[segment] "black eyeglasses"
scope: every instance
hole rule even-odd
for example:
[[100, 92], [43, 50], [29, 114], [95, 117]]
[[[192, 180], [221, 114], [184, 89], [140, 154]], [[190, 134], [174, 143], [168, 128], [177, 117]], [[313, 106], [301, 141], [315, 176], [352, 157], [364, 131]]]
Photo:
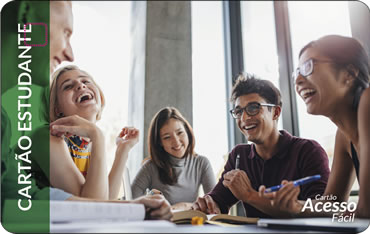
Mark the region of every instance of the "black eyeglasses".
[[250, 116], [254, 116], [258, 114], [260, 112], [261, 106], [275, 107], [276, 106], [275, 104], [261, 103], [255, 102], [251, 102], [253, 103], [250, 103], [246, 106], [242, 108], [238, 107], [234, 108], [235, 109], [230, 110], [230, 112], [233, 118], [238, 119], [240, 119], [244, 111]]
[[295, 82], [299, 75], [301, 75], [304, 77], [306, 77], [312, 74], [313, 73], [314, 65], [314, 64], [319, 63], [334, 63], [331, 61], [319, 60], [311, 58], [312, 59], [309, 59], [302, 64], [294, 71], [293, 70], [292, 77], [293, 81]]

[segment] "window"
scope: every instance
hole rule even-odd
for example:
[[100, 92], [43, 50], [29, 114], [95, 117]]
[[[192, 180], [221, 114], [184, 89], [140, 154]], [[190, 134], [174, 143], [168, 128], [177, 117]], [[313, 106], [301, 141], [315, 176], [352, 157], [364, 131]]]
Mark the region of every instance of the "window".
[[[244, 62], [244, 71], [248, 73], [257, 75], [259, 78], [269, 80], [279, 89], [279, 79], [278, 56], [276, 44], [275, 25], [273, 2], [271, 1], [241, 1], [242, 31]], [[278, 128], [282, 130], [282, 116], [279, 117]]]
[[[324, 35], [335, 34], [346, 36], [352, 36], [350, 23], [348, 2], [313, 2], [288, 2], [289, 15], [291, 31], [293, 58], [294, 67], [298, 66], [298, 55], [301, 48], [311, 41], [319, 38]], [[335, 137], [337, 127], [326, 117], [322, 116], [309, 115], [306, 111], [306, 106], [301, 98], [296, 94], [299, 122], [299, 128], [300, 136], [318, 141], [325, 150], [329, 157], [329, 165], [331, 168], [332, 164], [334, 151]], [[352, 189], [359, 189], [357, 179]]]
[[[351, 25], [357, 33], [357, 37], [362, 37], [363, 42], [366, 42], [366, 21], [364, 27], [356, 17], [357, 12], [351, 9], [351, 20], [349, 12], [349, 2], [331, 1], [303, 1], [299, 2], [291, 1], [286, 2], [260, 1], [240, 1], [241, 23], [241, 30], [243, 46], [243, 60], [244, 70], [249, 73], [254, 73], [262, 78], [271, 80], [281, 91], [282, 95], [287, 95], [292, 91], [289, 86], [284, 86], [287, 80], [291, 78], [284, 74], [284, 77], [279, 77], [279, 66], [284, 65], [287, 70], [293, 69], [297, 66], [298, 58], [298, 54], [301, 48], [309, 42], [322, 36], [330, 34], [337, 34], [345, 36], [352, 36]], [[288, 121], [294, 129], [298, 128], [300, 137], [317, 140], [326, 151], [329, 157], [329, 164], [331, 167], [333, 156], [336, 127], [328, 118], [321, 116], [314, 116], [306, 113], [306, 106], [299, 96], [295, 94], [296, 100], [289, 99], [290, 103], [283, 103], [283, 112], [284, 110], [284, 104], [293, 105], [297, 102], [297, 108], [292, 106], [293, 111], [292, 115], [294, 120]], [[229, 15], [238, 15], [239, 7], [234, 7]], [[285, 31], [285, 27], [280, 27], [282, 22], [289, 22], [289, 31]], [[239, 56], [233, 56], [236, 65], [240, 63]], [[234, 38], [239, 32], [238, 27], [234, 27], [237, 32], [233, 32]], [[282, 118], [279, 119], [279, 128], [282, 128]], [[294, 116], [298, 114], [298, 123], [296, 122]], [[285, 41], [276, 41], [277, 36]], [[358, 188], [358, 184], [355, 182], [354, 189]], [[284, 64], [278, 65], [281, 60]], [[239, 2], [233, 5], [238, 6]], [[280, 22], [275, 22], [276, 18]], [[284, 69], [280, 69], [285, 73]], [[282, 87], [278, 86], [282, 83]], [[363, 30], [365, 33], [361, 34]]]
[[[100, 128], [104, 130], [106, 145], [108, 172], [113, 164], [116, 146], [115, 140], [121, 129], [127, 124], [128, 93], [130, 50], [131, 46], [130, 37], [130, 24], [131, 2], [127, 1], [98, 2], [90, 1], [86, 2], [80, 1], [74, 1], [72, 6], [74, 18], [74, 31], [71, 38], [71, 42], [75, 58], [73, 63], [90, 74], [101, 88], [106, 99], [106, 104], [102, 114], [102, 118], [96, 123]], [[64, 62], [62, 65], [68, 64]]]
[[[325, 35], [336, 34], [347, 36], [351, 36], [351, 32], [348, 5], [348, 2], [288, 2], [289, 16], [291, 31], [293, 58], [294, 67], [298, 66], [298, 54], [301, 48], [309, 42]], [[331, 163], [334, 150], [335, 133], [337, 128], [327, 117], [310, 115], [306, 111], [306, 107], [302, 99], [296, 94], [297, 100], [299, 123], [299, 128], [300, 136], [306, 138], [314, 139], [320, 143], [326, 151], [329, 157], [331, 167]]]
[[208, 157], [215, 173], [217, 175], [222, 171], [228, 154], [228, 150], [226, 110], [226, 104], [229, 100], [226, 96], [225, 79], [225, 63], [223, 25], [222, 2], [202, 2], [195, 1], [191, 2], [192, 12], [192, 60], [193, 92], [193, 127], [196, 140], [195, 151], [199, 154]]

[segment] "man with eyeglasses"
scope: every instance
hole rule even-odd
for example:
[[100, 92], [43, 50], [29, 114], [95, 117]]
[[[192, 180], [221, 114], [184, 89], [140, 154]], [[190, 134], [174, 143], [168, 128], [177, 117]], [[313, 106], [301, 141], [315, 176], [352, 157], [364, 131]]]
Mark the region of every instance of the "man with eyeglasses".
[[271, 205], [270, 201], [258, 195], [258, 190], [261, 184], [270, 187], [280, 184], [282, 180], [296, 180], [308, 176], [320, 174], [321, 179], [301, 187], [300, 200], [320, 196], [324, 192], [329, 175], [328, 158], [324, 150], [317, 142], [293, 136], [284, 130], [278, 130], [278, 122], [281, 112], [282, 105], [280, 92], [270, 81], [258, 79], [250, 75], [240, 75], [233, 88], [231, 100], [235, 106], [230, 112], [241, 132], [252, 144], [238, 144], [230, 153], [224, 171], [218, 183], [212, 191], [203, 197], [199, 197], [191, 208], [208, 213], [228, 213], [230, 207], [241, 199], [248, 217], [259, 217], [263, 218], [274, 217], [288, 217], [288, 214], [284, 213]]

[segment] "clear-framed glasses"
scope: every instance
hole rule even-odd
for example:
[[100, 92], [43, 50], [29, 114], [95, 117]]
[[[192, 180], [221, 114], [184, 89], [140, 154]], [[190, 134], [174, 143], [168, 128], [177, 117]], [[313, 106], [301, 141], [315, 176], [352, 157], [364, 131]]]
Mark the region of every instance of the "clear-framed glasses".
[[334, 63], [331, 61], [319, 60], [311, 58], [312, 59], [309, 59], [302, 64], [294, 71], [293, 70], [292, 77], [293, 81], [295, 82], [299, 75], [301, 75], [304, 77], [306, 77], [312, 74], [313, 73], [314, 65], [314, 64], [319, 63]]
[[250, 103], [246, 106], [242, 108], [238, 107], [234, 108], [235, 109], [230, 110], [230, 112], [233, 118], [238, 119], [240, 119], [244, 111], [250, 116], [254, 116], [258, 114], [259, 113], [262, 106], [274, 107], [276, 106], [275, 104], [261, 103], [255, 102], [251, 102], [253, 103]]

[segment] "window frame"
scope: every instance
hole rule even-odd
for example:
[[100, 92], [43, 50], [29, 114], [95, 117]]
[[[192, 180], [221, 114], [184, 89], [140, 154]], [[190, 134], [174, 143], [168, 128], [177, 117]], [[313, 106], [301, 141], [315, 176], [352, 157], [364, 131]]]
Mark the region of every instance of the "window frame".
[[[299, 130], [298, 111], [295, 88], [290, 75], [294, 69], [292, 50], [288, 5], [288, 1], [274, 1], [275, 25], [277, 46], [279, 67], [279, 83], [283, 101], [285, 110], [282, 114], [283, 128], [295, 136], [300, 136]], [[232, 85], [235, 83], [235, 79], [240, 72], [244, 71], [243, 60], [244, 57], [243, 52], [241, 9], [240, 1], [224, 1], [223, 6], [224, 17], [225, 47], [225, 73], [226, 91], [227, 97], [230, 97]], [[363, 44], [370, 56], [370, 14], [366, 14], [366, 12], [360, 9], [355, 3], [348, 1], [348, 5], [350, 18], [350, 25], [353, 37], [357, 39]], [[233, 118], [229, 115], [229, 110], [234, 108], [230, 102], [227, 104], [228, 110], [226, 110], [227, 118], [228, 139], [229, 152], [236, 145], [242, 143], [246, 143], [246, 139], [238, 129]], [[239, 202], [237, 206], [237, 215], [244, 215], [244, 210]], [[358, 194], [358, 190], [352, 190], [351, 196]]]
[[[298, 110], [296, 100], [296, 94], [294, 84], [290, 78], [294, 68], [293, 63], [290, 24], [289, 20], [288, 1], [274, 1], [275, 25], [278, 54], [280, 85], [280, 90], [283, 95], [282, 100], [284, 104], [283, 121], [283, 128], [295, 136], [300, 136], [298, 121]], [[225, 54], [226, 59], [225, 62], [226, 72], [225, 76], [226, 88], [226, 94], [230, 97], [231, 93], [231, 89], [237, 75], [244, 70], [243, 61], [243, 52], [241, 20], [241, 7], [240, 1], [224, 1], [223, 5], [224, 9]], [[362, 12], [358, 14], [358, 7], [354, 5], [351, 1], [348, 1], [351, 29], [353, 37], [361, 41], [370, 53], [370, 41], [368, 40], [370, 33], [370, 14], [366, 14]], [[229, 115], [227, 109], [229, 144], [229, 151], [237, 144], [242, 143], [246, 143], [245, 139], [239, 131], [233, 119]], [[232, 104], [229, 103], [228, 108], [232, 110]]]

